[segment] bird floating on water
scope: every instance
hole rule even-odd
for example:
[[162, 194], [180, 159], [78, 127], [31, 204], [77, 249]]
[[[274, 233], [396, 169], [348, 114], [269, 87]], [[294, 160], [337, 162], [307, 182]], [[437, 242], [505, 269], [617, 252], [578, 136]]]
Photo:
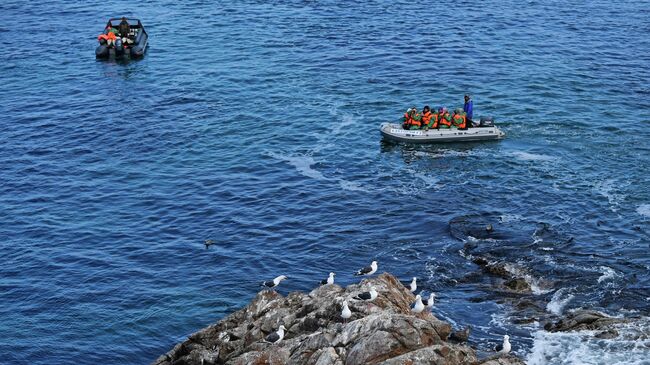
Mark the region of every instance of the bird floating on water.
[[281, 282], [282, 281], [287, 279], [288, 277], [284, 275], [282, 275], [275, 278], [271, 281], [264, 281], [262, 284], [263, 287], [270, 288], [274, 288], [278, 286]]
[[347, 300], [343, 302], [343, 306], [341, 314], [341, 316], [344, 320], [344, 323], [347, 323], [347, 321], [352, 315], [351, 310], [349, 309]]
[[282, 325], [280, 325], [277, 331], [272, 333], [268, 335], [265, 339], [266, 342], [274, 344], [280, 342], [284, 337], [286, 328]]
[[507, 354], [509, 353], [511, 349], [511, 345], [509, 341], [509, 337], [508, 335], [504, 335], [503, 340], [503, 344], [499, 344], [495, 346], [495, 351], [496, 351], [502, 354]]
[[416, 313], [420, 313], [423, 311], [425, 307], [422, 301], [422, 299], [420, 295], [418, 295], [416, 296], [416, 300], [415, 302], [411, 308], [412, 312]]
[[430, 309], [434, 306], [435, 302], [435, 294], [433, 293], [431, 293], [428, 299], [422, 299], [422, 301], [425, 306]]
[[206, 239], [204, 242], [204, 244], [207, 250], [209, 247], [209, 246], [213, 245], [215, 243], [214, 241], [210, 239]]
[[320, 284], [323, 285], [330, 285], [334, 283], [334, 278], [335, 274], [334, 272], [330, 272], [328, 278], [321, 281]]
[[372, 261], [371, 265], [363, 268], [357, 271], [354, 275], [357, 276], [368, 276], [373, 274], [377, 271], [378, 267], [377, 265], [377, 261]]

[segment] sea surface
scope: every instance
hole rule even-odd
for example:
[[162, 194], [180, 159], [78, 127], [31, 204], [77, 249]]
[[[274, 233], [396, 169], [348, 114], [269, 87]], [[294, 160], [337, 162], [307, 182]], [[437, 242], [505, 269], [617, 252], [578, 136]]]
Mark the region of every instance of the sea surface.
[[[376, 258], [381, 269], [406, 280], [417, 275], [424, 290], [438, 293], [435, 314], [456, 326], [473, 325], [472, 344], [485, 354], [508, 333], [515, 353], [533, 364], [650, 364], [650, 3], [646, 1], [424, 1], [82, 1], [5, 1], [0, 2], [0, 263], [0, 364], [148, 364], [192, 333], [245, 305], [255, 296], [260, 282], [282, 274], [289, 276], [279, 292], [309, 291], [332, 270], [341, 285], [355, 283], [351, 273]], [[517, 324], [511, 318], [516, 309], [480, 282], [465, 279], [480, 270], [462, 250], [469, 243], [522, 270], [533, 286], [531, 297], [547, 312], [559, 315], [581, 307], [638, 319], [617, 340], [594, 340], [589, 333], [548, 334], [539, 323]], [[397, 119], [410, 106], [462, 107], [463, 93], [472, 93], [476, 116], [493, 116], [508, 138], [499, 142], [420, 146], [382, 143], [378, 124]], [[95, 61], [96, 38], [109, 17], [124, 15], [141, 18], [151, 38], [145, 59], [132, 62]], [[479, 239], [466, 232], [493, 223], [499, 239]], [[207, 238], [216, 243], [208, 249], [202, 244]]]

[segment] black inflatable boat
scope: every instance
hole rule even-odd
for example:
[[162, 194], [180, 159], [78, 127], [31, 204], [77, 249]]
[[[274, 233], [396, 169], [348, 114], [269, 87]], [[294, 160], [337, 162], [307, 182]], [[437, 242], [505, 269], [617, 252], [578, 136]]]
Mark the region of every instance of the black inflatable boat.
[[[124, 34], [119, 33], [121, 18], [110, 18], [103, 32], [98, 38], [99, 45], [96, 49], [96, 58], [100, 59], [121, 58], [130, 58], [134, 59], [143, 57], [147, 47], [148, 41], [148, 35], [139, 19], [128, 18], [126, 19], [129, 25], [128, 33]], [[111, 27], [118, 31], [114, 40], [107, 36]]]

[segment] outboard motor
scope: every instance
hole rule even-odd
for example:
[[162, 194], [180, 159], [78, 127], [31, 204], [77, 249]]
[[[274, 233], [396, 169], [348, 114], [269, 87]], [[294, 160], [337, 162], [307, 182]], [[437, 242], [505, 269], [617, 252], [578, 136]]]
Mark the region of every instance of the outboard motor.
[[115, 48], [116, 54], [120, 55], [123, 54], [124, 50], [124, 48], [122, 40], [119, 37], [115, 42]]
[[482, 127], [494, 127], [494, 122], [493, 117], [481, 117], [479, 126]]

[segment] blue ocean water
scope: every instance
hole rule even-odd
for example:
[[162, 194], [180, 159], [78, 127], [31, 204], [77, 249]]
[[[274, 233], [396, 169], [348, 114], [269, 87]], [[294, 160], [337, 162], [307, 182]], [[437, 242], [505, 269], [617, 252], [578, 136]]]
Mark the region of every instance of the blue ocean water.
[[[406, 279], [417, 275], [423, 287], [439, 294], [438, 315], [457, 325], [473, 324], [473, 344], [483, 350], [509, 332], [515, 352], [532, 363], [642, 363], [650, 354], [650, 343], [623, 340], [574, 346], [576, 337], [549, 337], [533, 326], [516, 325], [509, 318], [510, 308], [497, 298], [477, 301], [485, 292], [481, 285], [461, 280], [478, 268], [461, 254], [467, 239], [454, 235], [453, 219], [475, 224], [492, 223], [510, 238], [477, 243], [494, 254], [527, 269], [537, 298], [557, 313], [584, 306], [614, 314], [644, 317], [647, 327], [632, 329], [648, 333], [650, 306], [650, 143], [650, 5], [647, 1], [612, 3], [604, 1], [499, 1], [475, 2], [371, 1], [355, 4], [344, 1], [261, 1], [31, 2], [10, 0], [0, 3], [0, 82], [0, 111], [3, 116], [0, 141], [0, 364], [148, 363], [193, 332], [244, 306], [256, 294], [258, 282], [283, 274], [290, 276], [281, 291], [309, 290], [332, 270], [341, 284], [353, 283], [351, 272], [377, 258], [381, 268]], [[476, 115], [493, 115], [508, 137], [502, 142], [424, 146], [392, 145], [381, 142], [378, 123], [397, 119], [409, 105], [460, 107], [464, 92], [472, 93]], [[150, 48], [144, 59], [133, 63], [95, 61], [96, 38], [109, 16], [141, 17], [150, 35]], [[217, 242], [209, 250], [202, 246], [205, 238]]]

